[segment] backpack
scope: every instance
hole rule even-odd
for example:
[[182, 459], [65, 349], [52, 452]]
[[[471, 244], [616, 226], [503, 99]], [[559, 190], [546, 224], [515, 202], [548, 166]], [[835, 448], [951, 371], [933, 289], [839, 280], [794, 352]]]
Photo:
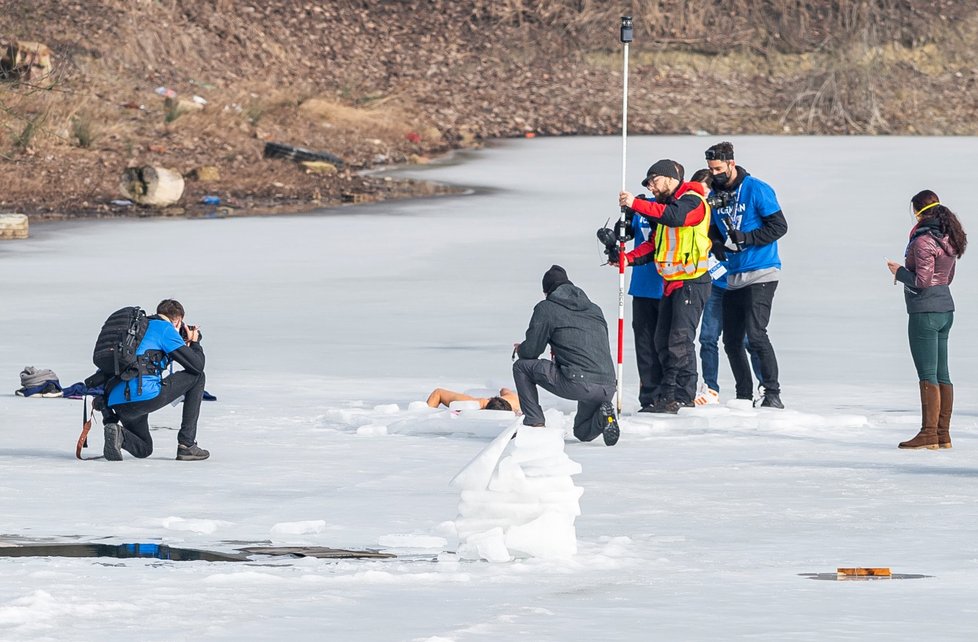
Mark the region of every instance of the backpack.
[[136, 365], [136, 351], [146, 332], [148, 325], [148, 319], [144, 311], [138, 307], [125, 307], [111, 314], [104, 323], [95, 344], [93, 359], [94, 365], [105, 374], [120, 377]]
[[[141, 376], [148, 374], [159, 374], [160, 369], [157, 363], [160, 355], [155, 351], [137, 357], [136, 352], [146, 333], [149, 321], [145, 311], [137, 307], [125, 307], [114, 312], [106, 319], [97, 338], [93, 354], [93, 362], [99, 371], [85, 382], [99, 378], [110, 383], [105, 385], [106, 395], [111, 387], [118, 381], [127, 382], [137, 377], [137, 394], [142, 394]], [[125, 398], [129, 399], [129, 390], [127, 386]]]

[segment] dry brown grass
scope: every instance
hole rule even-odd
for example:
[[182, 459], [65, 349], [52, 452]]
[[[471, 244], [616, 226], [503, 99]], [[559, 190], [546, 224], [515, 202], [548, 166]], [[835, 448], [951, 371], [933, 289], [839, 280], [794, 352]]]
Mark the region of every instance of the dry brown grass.
[[411, 130], [411, 118], [406, 115], [401, 105], [401, 99], [393, 95], [384, 99], [373, 102], [368, 108], [346, 105], [327, 98], [316, 97], [303, 101], [299, 107], [299, 111], [324, 127], [337, 127], [350, 130], [371, 131], [380, 136], [399, 136]]
[[915, 46], [941, 38], [954, 22], [975, 12], [973, 3], [950, 0], [731, 0], [700, 2], [681, 0], [632, 0], [621, 3], [609, 3], [598, 0], [475, 0], [472, 4], [474, 15], [522, 26], [539, 24], [557, 27], [567, 36], [587, 46], [615, 48], [618, 19], [624, 12], [634, 18], [636, 46], [662, 49], [683, 46], [693, 50], [717, 53], [737, 48], [792, 53], [832, 48], [857, 37], [875, 44], [898, 42], [906, 46]]

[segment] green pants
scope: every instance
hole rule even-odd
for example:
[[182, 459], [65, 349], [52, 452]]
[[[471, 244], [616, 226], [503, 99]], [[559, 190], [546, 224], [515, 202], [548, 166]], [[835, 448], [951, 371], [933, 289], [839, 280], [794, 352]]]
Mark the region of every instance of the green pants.
[[924, 312], [909, 314], [908, 333], [911, 352], [918, 376], [918, 380], [939, 384], [951, 384], [949, 376], [947, 356], [947, 345], [949, 333], [953, 323], [953, 312]]

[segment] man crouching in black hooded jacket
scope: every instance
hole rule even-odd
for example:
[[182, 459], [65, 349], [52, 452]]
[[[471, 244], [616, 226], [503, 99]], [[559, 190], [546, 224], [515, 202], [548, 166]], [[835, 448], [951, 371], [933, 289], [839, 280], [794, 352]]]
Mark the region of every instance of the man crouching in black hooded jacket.
[[[591, 441], [601, 434], [606, 445], [611, 446], [618, 442], [620, 431], [611, 401], [616, 391], [616, 378], [609, 344], [607, 323], [599, 306], [590, 301], [584, 291], [573, 284], [562, 267], [554, 265], [543, 276], [542, 284], [546, 298], [535, 306], [524, 341], [516, 345], [517, 360], [513, 367], [514, 378], [524, 417], [523, 425], [541, 427], [545, 425], [545, 419], [538, 397], [538, 385], [559, 397], [579, 401], [573, 429], [575, 437], [582, 441]], [[550, 343], [552, 360], [537, 358]]]

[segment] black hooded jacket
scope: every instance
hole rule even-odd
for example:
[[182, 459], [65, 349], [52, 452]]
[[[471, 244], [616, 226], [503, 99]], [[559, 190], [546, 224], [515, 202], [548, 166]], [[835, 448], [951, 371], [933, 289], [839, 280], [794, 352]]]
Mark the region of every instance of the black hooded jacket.
[[533, 359], [539, 357], [549, 342], [556, 363], [565, 377], [580, 381], [607, 384], [614, 384], [616, 378], [608, 336], [608, 327], [601, 309], [589, 299], [582, 289], [568, 282], [557, 287], [546, 298], [535, 306], [524, 340], [519, 346], [517, 354], [522, 359]]

